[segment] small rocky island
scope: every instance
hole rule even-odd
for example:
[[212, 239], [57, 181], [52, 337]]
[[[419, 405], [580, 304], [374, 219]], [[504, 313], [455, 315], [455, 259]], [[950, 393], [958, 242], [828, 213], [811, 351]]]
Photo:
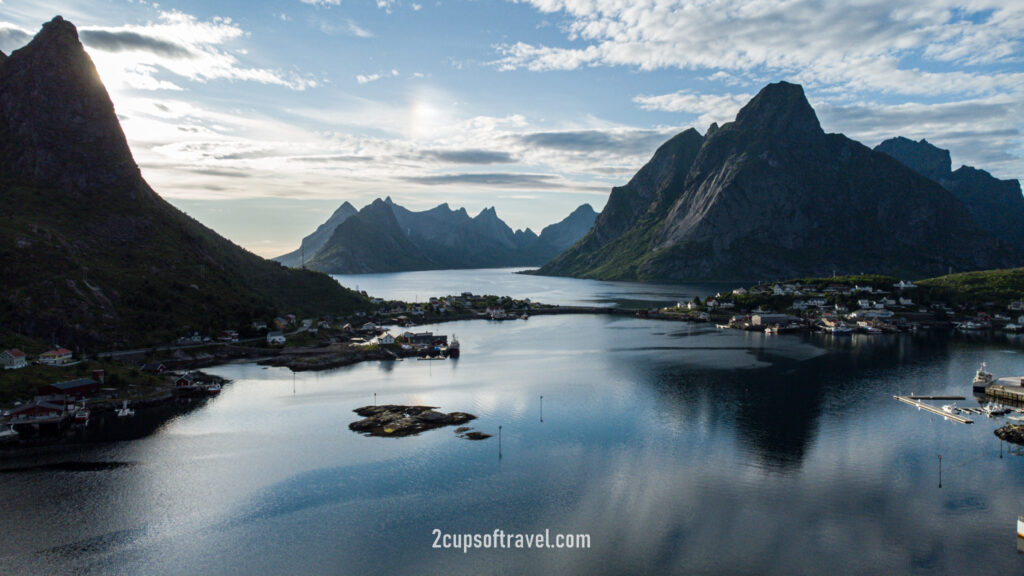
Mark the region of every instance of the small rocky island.
[[1009, 424], [994, 431], [994, 434], [1001, 439], [1005, 441], [1020, 445], [1024, 445], [1024, 425]]
[[455, 431], [462, 438], [476, 440], [488, 438], [490, 435], [474, 431], [460, 425], [476, 419], [475, 415], [459, 412], [444, 413], [437, 411], [436, 407], [425, 406], [381, 405], [379, 406], [364, 406], [353, 411], [364, 418], [350, 424], [349, 429], [369, 436], [390, 437], [401, 437], [418, 434], [423, 431], [452, 425], [461, 426]]

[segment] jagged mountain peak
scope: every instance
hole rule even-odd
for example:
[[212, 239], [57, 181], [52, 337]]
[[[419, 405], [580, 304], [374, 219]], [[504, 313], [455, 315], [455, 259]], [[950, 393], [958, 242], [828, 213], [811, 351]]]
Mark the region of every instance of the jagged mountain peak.
[[133, 159], [110, 98], [91, 59], [80, 42], [74, 25], [58, 16], [43, 26], [41, 31], [24, 47], [13, 52], [0, 68], [0, 173], [26, 184], [51, 186], [56, 184], [63, 189], [89, 193], [115, 193], [126, 188], [147, 189]]
[[747, 104], [738, 112], [734, 125], [744, 129], [758, 131], [791, 138], [821, 137], [823, 132], [815, 112], [808, 102], [801, 86], [782, 81], [766, 86]]

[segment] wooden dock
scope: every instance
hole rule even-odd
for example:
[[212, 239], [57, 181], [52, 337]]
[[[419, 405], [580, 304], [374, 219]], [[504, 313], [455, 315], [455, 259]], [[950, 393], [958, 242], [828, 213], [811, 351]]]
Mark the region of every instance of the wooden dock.
[[941, 416], [947, 419], [964, 424], [970, 424], [974, 421], [958, 415], [945, 412], [940, 409], [925, 403], [914, 397], [895, 395], [894, 398], [902, 402]]

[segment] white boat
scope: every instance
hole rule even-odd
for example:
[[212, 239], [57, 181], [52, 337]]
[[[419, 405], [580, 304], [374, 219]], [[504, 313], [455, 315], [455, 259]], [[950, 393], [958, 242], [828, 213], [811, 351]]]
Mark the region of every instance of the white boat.
[[837, 336], [842, 336], [851, 335], [853, 330], [849, 326], [842, 322], [840, 322], [834, 325], [826, 327], [826, 331], [831, 334]]
[[126, 399], [123, 403], [122, 408], [118, 409], [116, 413], [117, 417], [122, 418], [133, 417], [135, 413], [134, 410], [128, 407], [128, 402]]
[[981, 409], [986, 415], [990, 416], [1003, 415], [1009, 413], [1011, 410], [1003, 405], [991, 402], [989, 402]]
[[774, 325], [767, 327], [764, 329], [764, 333], [769, 335], [778, 334], [779, 332], [779, 326], [777, 325]]
[[19, 435], [17, 431], [14, 430], [13, 426], [7, 425], [0, 427], [0, 442], [4, 442], [13, 440], [17, 439]]
[[987, 371], [987, 364], [983, 361], [977, 371], [972, 384], [974, 393], [975, 392], [983, 393], [988, 385], [994, 383], [995, 378], [993, 374]]
[[942, 405], [942, 410], [947, 413], [952, 414], [959, 414], [960, 410], [955, 403], [953, 404]]
[[1017, 531], [1018, 537], [1024, 538], [1024, 516], [1019, 516], [1017, 523]]
[[1009, 323], [1003, 326], [1003, 331], [1011, 333], [1016, 333], [1020, 332], [1024, 330], [1024, 326], [1014, 323]]

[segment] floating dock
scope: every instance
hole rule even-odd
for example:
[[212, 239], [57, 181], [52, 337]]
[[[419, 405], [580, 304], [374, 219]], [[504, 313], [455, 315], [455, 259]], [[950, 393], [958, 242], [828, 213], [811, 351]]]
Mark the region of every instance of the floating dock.
[[902, 402], [941, 416], [947, 419], [964, 424], [970, 424], [974, 421], [958, 415], [945, 412], [940, 409], [928, 404], [926, 404], [914, 397], [895, 395], [894, 398]]

